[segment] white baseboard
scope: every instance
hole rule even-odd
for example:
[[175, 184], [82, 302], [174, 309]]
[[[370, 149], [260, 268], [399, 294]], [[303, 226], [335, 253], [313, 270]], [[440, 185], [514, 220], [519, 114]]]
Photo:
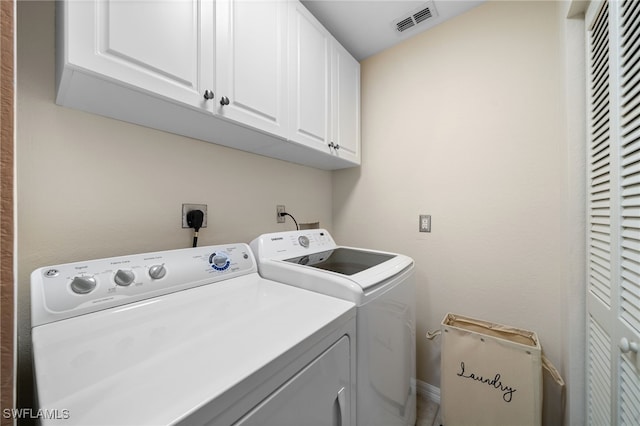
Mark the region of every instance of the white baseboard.
[[416, 379], [416, 392], [418, 396], [423, 398], [434, 402], [440, 405], [440, 388], [434, 386], [425, 382]]

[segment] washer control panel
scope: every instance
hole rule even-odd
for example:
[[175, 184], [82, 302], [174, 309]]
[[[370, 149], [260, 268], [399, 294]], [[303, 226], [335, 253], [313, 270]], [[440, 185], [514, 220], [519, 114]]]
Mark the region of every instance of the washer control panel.
[[337, 247], [335, 242], [329, 233], [324, 229], [311, 229], [309, 230], [304, 230], [265, 234], [252, 241], [251, 246], [254, 252], [262, 259], [274, 259], [279, 260], [299, 256], [306, 255], [317, 252], [331, 250]]
[[197, 286], [212, 284], [242, 275], [257, 272], [256, 264], [248, 244], [232, 244], [227, 245], [200, 247], [117, 257], [38, 268], [31, 275], [32, 297], [32, 306], [41, 308], [51, 315], [61, 314], [65, 318], [153, 297]]

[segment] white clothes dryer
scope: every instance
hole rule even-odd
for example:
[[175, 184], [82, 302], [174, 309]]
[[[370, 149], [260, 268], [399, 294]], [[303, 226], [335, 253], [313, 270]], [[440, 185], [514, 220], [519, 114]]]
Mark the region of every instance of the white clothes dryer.
[[43, 424], [85, 425], [166, 425], [172, 424], [247, 425], [355, 424], [355, 355], [355, 305], [351, 303], [261, 278], [249, 246], [245, 244], [228, 244], [125, 256], [39, 268], [31, 276], [33, 350], [39, 418]]
[[403, 426], [414, 425], [416, 420], [416, 350], [414, 261], [405, 255], [337, 245], [329, 233], [323, 229], [306, 230], [265, 234], [252, 241], [250, 245], [258, 261], [259, 272], [262, 277], [353, 302], [357, 305], [357, 386], [356, 418], [358, 426]]

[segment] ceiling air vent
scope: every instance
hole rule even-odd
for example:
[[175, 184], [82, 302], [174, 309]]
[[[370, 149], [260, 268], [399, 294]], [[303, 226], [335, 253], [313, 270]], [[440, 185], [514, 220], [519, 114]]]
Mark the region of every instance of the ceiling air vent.
[[416, 9], [395, 20], [392, 24], [398, 34], [400, 34], [414, 27], [419, 24], [434, 18], [438, 16], [436, 10], [432, 1], [430, 1]]
[[433, 16], [430, 9], [428, 7], [421, 10], [413, 15], [413, 18], [417, 24], [423, 21], [432, 17]]
[[397, 28], [398, 31], [402, 32], [414, 26], [415, 24], [412, 18], [408, 17], [400, 21], [396, 24]]

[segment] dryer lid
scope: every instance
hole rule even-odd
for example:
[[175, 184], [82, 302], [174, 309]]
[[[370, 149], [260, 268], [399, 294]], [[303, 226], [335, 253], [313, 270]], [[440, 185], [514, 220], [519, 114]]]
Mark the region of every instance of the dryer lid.
[[[215, 285], [206, 285], [35, 327], [32, 334], [39, 407], [50, 412], [68, 410], [64, 425], [154, 425], [182, 422], [186, 424], [201, 423], [189, 417], [214, 419], [239, 403], [236, 396], [262, 385], [268, 376], [283, 382], [291, 376], [273, 367], [289, 364], [326, 336], [328, 332], [354, 317], [355, 309], [352, 303], [263, 279], [255, 273], [223, 281]], [[43, 425], [62, 423], [53, 419], [42, 419]]]

